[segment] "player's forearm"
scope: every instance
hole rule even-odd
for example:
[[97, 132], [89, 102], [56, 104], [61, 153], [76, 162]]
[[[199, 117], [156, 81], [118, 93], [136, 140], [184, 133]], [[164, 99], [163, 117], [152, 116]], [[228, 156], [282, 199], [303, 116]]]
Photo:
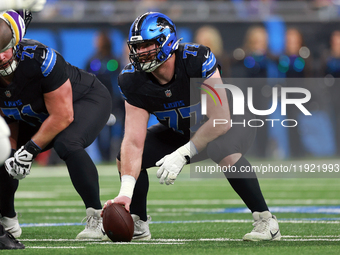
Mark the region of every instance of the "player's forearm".
[[71, 124], [73, 120], [73, 116], [67, 116], [63, 117], [59, 116], [58, 117], [52, 116], [50, 115], [42, 124], [40, 128], [36, 134], [32, 137], [32, 140], [42, 149], [46, 147], [57, 135], [65, 129]]
[[118, 196], [125, 196], [131, 199], [133, 195], [135, 184], [140, 172], [141, 168], [142, 155], [143, 147], [139, 147], [132, 143], [123, 140], [121, 151], [121, 167], [120, 171], [121, 175], [121, 185], [120, 190]]
[[137, 179], [141, 170], [143, 147], [141, 146], [137, 146], [130, 142], [123, 140], [122, 146], [121, 149], [121, 176], [125, 175], [129, 175], [135, 177], [133, 178]]

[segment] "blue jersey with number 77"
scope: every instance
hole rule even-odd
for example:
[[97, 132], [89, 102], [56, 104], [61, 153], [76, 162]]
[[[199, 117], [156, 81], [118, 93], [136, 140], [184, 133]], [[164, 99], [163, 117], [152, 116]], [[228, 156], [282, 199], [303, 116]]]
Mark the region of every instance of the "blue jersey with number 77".
[[209, 78], [217, 69], [217, 62], [215, 56], [208, 47], [201, 45], [186, 43], [181, 43], [175, 53], [175, 74], [172, 80], [168, 83], [164, 85], [159, 84], [152, 74], [141, 71], [137, 71], [132, 64], [128, 64], [121, 72], [118, 78], [118, 83], [123, 96], [128, 103], [132, 105], [143, 109], [156, 116], [159, 122], [178, 132], [189, 136], [196, 131], [201, 124], [206, 121], [201, 114], [201, 90], [198, 88], [202, 85], [197, 83], [190, 84], [190, 78]]

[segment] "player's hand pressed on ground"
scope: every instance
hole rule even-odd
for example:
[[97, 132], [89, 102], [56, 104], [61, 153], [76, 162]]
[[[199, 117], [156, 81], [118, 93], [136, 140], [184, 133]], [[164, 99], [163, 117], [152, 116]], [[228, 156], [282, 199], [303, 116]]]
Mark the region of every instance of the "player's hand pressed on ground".
[[104, 204], [101, 214], [101, 217], [103, 217], [103, 213], [104, 211], [110, 204], [115, 203], [123, 205], [126, 211], [130, 212], [130, 208], [131, 200], [129, 197], [125, 196], [117, 196], [116, 198], [109, 200]]

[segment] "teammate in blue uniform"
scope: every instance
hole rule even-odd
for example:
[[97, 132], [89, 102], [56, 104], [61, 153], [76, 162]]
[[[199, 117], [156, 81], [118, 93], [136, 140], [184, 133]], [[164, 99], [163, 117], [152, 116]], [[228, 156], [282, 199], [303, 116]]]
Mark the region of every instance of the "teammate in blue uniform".
[[17, 38], [19, 44], [11, 42], [10, 47], [0, 54], [0, 104], [1, 114], [9, 125], [11, 132], [10, 138], [12, 149], [11, 155], [0, 169], [0, 221], [6, 229], [16, 238], [20, 236], [21, 232], [14, 206], [14, 196], [19, 184], [19, 180], [25, 178], [30, 172], [33, 160], [39, 153], [53, 147], [61, 159], [65, 161], [73, 184], [86, 206], [87, 224], [85, 229], [77, 235], [77, 239], [101, 239], [103, 235], [100, 213], [102, 208], [99, 193], [98, 173], [96, 167], [84, 148], [91, 144], [109, 119], [111, 108], [111, 96], [105, 87], [95, 76], [67, 63], [59, 53], [37, 41], [25, 39], [20, 40], [24, 33], [20, 29], [21, 22], [16, 22], [7, 15], [10, 11], [2, 15], [1, 19], [7, 21], [13, 33], [13, 39]]
[[[175, 25], [168, 17], [160, 13], [149, 12], [139, 16], [131, 25], [128, 41], [131, 63], [124, 68], [118, 78], [119, 85], [125, 100], [126, 113], [125, 134], [117, 160], [117, 164], [121, 175], [121, 188], [117, 197], [113, 200], [109, 200], [104, 207], [113, 202], [124, 205], [126, 209], [130, 211], [135, 223], [134, 239], [150, 239], [151, 235], [148, 224], [146, 208], [147, 194], [149, 185], [147, 171], [150, 167], [159, 166], [157, 173], [160, 183], [173, 184], [185, 164], [206, 158], [210, 158], [221, 166], [235, 166], [239, 171], [242, 166], [251, 166], [243, 156], [250, 146], [256, 133], [254, 128], [225, 125], [213, 126], [213, 119], [228, 119], [230, 124], [231, 103], [232, 97], [228, 96], [225, 89], [215, 88], [220, 97], [223, 104], [214, 105], [213, 99], [207, 96], [207, 119], [203, 118], [199, 111], [201, 94], [200, 86], [209, 86], [213, 88], [222, 82], [214, 54], [209, 48], [202, 45], [183, 43], [177, 38]], [[243, 237], [244, 240], [256, 241], [263, 240], [279, 240], [281, 236], [277, 220], [269, 211], [260, 189], [255, 173], [235, 176], [227, 173], [226, 176], [233, 188], [243, 200], [252, 213], [255, 221], [255, 229]], [[147, 129], [147, 125], [150, 114], [154, 114], [160, 123]], [[190, 83], [190, 78], [204, 78], [204, 84]], [[247, 112], [243, 118], [252, 118], [251, 113]], [[236, 116], [232, 119], [237, 121]]]

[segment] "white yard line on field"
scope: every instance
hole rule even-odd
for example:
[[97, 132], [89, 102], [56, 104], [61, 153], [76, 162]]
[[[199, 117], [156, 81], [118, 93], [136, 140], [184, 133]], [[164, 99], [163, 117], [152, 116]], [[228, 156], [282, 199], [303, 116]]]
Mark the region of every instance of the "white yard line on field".
[[[198, 239], [152, 239], [148, 241], [143, 241], [121, 242], [105, 242], [89, 240], [62, 239], [21, 239], [21, 241], [26, 242], [83, 242], [87, 242], [87, 244], [91, 244], [98, 243], [96, 244], [114, 245], [112, 244], [119, 245], [123, 244], [126, 245], [144, 245], [142, 244], [151, 245], [149, 244], [158, 245], [185, 244], [187, 242], [226, 242], [224, 241], [238, 242], [243, 241], [242, 239], [224, 238], [200, 238]], [[281, 241], [296, 242], [303, 241], [301, 242], [312, 241], [319, 241], [336, 242], [340, 241], [340, 236], [335, 236], [326, 235], [324, 236], [282, 236]], [[69, 246], [71, 247], [61, 246], [52, 247], [48, 246], [26, 246], [29, 248], [56, 248], [54, 249], [63, 248], [85, 248], [82, 246], [79, 247], [75, 246]]]
[[37, 249], [82, 249], [86, 247], [74, 247], [68, 246], [70, 247], [66, 246], [57, 247], [49, 246], [26, 246], [26, 248]]

